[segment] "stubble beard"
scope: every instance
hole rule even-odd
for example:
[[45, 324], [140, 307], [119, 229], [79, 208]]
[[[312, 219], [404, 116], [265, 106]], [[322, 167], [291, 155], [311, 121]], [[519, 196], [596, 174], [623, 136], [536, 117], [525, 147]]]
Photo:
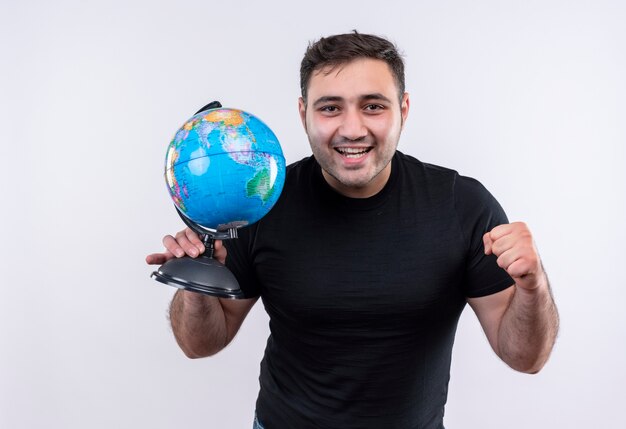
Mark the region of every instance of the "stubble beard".
[[[346, 169], [344, 167], [336, 165], [333, 161], [333, 156], [332, 152], [328, 154], [316, 150], [312, 143], [311, 146], [314, 156], [321, 167], [327, 181], [329, 176], [344, 188], [356, 190], [364, 189], [379, 177], [380, 175], [390, 164], [397, 147], [397, 143], [388, 151], [381, 154], [375, 153], [371, 153], [367, 156], [378, 156], [373, 165], [369, 165]], [[376, 152], [378, 145], [374, 140], [373, 142], [366, 142], [372, 147], [371, 152]], [[330, 145], [330, 151], [334, 151], [335, 143]], [[354, 143], [365, 143], [362, 141], [351, 141]], [[341, 143], [345, 144], [347, 142], [343, 141]]]

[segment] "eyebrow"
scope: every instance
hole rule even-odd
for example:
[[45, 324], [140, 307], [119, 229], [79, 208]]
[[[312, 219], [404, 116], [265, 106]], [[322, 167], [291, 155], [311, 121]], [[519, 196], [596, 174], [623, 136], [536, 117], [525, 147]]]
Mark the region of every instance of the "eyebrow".
[[373, 93], [371, 94], [366, 94], [360, 97], [361, 102], [362, 101], [369, 100], [377, 100], [381, 101], [390, 102], [392, 101], [381, 93]]
[[[369, 94], [365, 94], [358, 97], [360, 101], [372, 100], [376, 100], [388, 102], [392, 102], [387, 97], [380, 93], [373, 93]], [[339, 96], [322, 96], [313, 102], [312, 106], [317, 106], [324, 103], [333, 102], [340, 102], [344, 101], [344, 98]]]
[[335, 96], [323, 96], [319, 98], [312, 104], [314, 107], [319, 105], [322, 104], [330, 102], [339, 102], [343, 101], [343, 97]]

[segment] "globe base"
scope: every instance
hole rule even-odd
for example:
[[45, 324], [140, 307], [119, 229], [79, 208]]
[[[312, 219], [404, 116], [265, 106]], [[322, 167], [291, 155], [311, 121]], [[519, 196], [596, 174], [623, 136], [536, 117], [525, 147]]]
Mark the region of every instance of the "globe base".
[[151, 277], [162, 283], [182, 289], [203, 294], [222, 298], [237, 299], [245, 298], [235, 277], [225, 266], [215, 259], [208, 256], [203, 255], [197, 258], [184, 257], [172, 259], [160, 266], [158, 270], [153, 272]]

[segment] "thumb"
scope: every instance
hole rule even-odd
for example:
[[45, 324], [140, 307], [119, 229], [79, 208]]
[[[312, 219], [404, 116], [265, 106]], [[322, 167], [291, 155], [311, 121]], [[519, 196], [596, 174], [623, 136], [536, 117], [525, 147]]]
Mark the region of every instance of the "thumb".
[[162, 264], [173, 258], [173, 254], [172, 254], [168, 251], [167, 251], [163, 253], [156, 253], [146, 256], [145, 260], [147, 264], [152, 265], [157, 265]]
[[483, 239], [484, 249], [486, 255], [490, 255], [492, 254], [492, 250], [493, 240], [492, 241], [490, 232], [488, 232], [483, 235]]
[[224, 245], [223, 244], [222, 240], [215, 240], [214, 245], [214, 250], [213, 257], [219, 261], [220, 263], [224, 264], [227, 255], [227, 251]]

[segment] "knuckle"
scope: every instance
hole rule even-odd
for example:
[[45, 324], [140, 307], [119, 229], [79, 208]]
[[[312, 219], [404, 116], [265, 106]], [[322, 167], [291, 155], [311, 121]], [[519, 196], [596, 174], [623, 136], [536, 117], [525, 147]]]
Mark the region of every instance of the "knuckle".
[[501, 256], [497, 258], [497, 263], [499, 267], [506, 269], [506, 266], [504, 258]]

